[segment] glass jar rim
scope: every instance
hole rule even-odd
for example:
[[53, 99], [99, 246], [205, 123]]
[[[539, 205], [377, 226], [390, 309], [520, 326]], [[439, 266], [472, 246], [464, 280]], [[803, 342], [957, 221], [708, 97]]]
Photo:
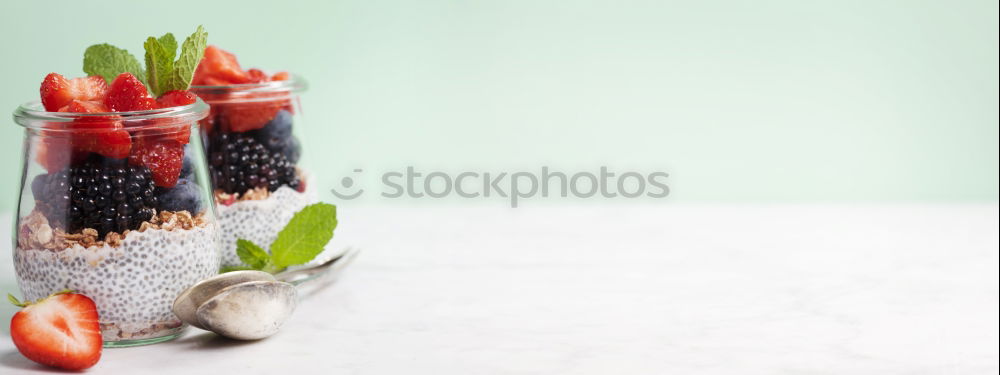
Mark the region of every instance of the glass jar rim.
[[287, 80], [273, 81], [258, 83], [235, 84], [225, 85], [192, 85], [189, 90], [201, 96], [205, 95], [210, 104], [236, 102], [271, 101], [285, 99], [296, 93], [300, 93], [308, 89], [308, 83], [300, 76], [292, 74]]
[[172, 127], [185, 123], [193, 123], [207, 117], [209, 112], [209, 105], [197, 97], [195, 104], [139, 111], [89, 113], [59, 112], [53, 112], [45, 110], [40, 101], [33, 101], [22, 104], [14, 111], [13, 116], [16, 123], [27, 129], [51, 131], [63, 131], [72, 132], [77, 129], [58, 128], [57, 124], [68, 123], [78, 119], [91, 118], [95, 119], [113, 116], [115, 121], [119, 121], [123, 124], [125, 129], [133, 130]]

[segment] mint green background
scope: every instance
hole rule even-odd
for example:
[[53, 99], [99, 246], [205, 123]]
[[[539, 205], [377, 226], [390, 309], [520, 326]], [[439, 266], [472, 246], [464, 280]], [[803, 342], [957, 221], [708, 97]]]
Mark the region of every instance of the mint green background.
[[[236, 53], [245, 67], [295, 71], [310, 80], [311, 88], [304, 96], [305, 122], [296, 130], [305, 141], [306, 162], [320, 175], [319, 186], [327, 190], [357, 166], [374, 173], [414, 166], [427, 170], [533, 171], [545, 164], [564, 171], [595, 170], [605, 164], [615, 170], [668, 171], [673, 201], [782, 202], [836, 201], [996, 201], [998, 196], [998, 9], [994, 1], [471, 1], [357, 1], [318, 2], [115, 2], [97, 6], [83, 2], [7, 2], [0, 16], [0, 33], [3, 37], [1, 108], [11, 112], [19, 103], [37, 98], [38, 85], [47, 72], [80, 75], [84, 47], [106, 41], [141, 54], [142, 39], [168, 31], [188, 35], [198, 23], [206, 26], [212, 42]], [[21, 129], [11, 122], [0, 130], [1, 163], [0, 208], [11, 208], [19, 168]]]

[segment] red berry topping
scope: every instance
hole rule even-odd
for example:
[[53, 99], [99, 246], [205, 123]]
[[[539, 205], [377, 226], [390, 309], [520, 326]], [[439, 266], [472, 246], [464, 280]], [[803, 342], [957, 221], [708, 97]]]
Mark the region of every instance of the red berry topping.
[[205, 51], [204, 55], [195, 72], [192, 84], [197, 85], [223, 85], [249, 83], [250, 79], [249, 74], [242, 69], [234, 55], [215, 46], [208, 46]]
[[107, 93], [109, 88], [104, 78], [97, 76], [84, 77], [68, 79], [57, 73], [51, 73], [46, 76], [41, 85], [40, 90], [42, 104], [46, 110], [54, 112], [70, 104], [72, 100], [93, 101], [102, 101]]
[[[73, 100], [65, 106], [59, 109], [58, 112], [83, 113], [89, 113], [87, 114], [110, 112], [106, 106], [100, 101]], [[95, 118], [110, 118], [110, 116], [96, 116]]]
[[290, 79], [290, 74], [287, 72], [279, 72], [272, 75], [271, 80], [274, 81], [284, 81]]
[[134, 165], [140, 165], [145, 166], [151, 170], [154, 184], [161, 187], [174, 187], [179, 177], [183, 164], [184, 144], [172, 139], [145, 139], [149, 137], [138, 137], [135, 145], [132, 149], [132, 153], [129, 157], [129, 162]]
[[267, 101], [227, 104], [219, 106], [219, 121], [226, 126], [226, 130], [232, 132], [243, 132], [262, 128], [276, 116], [277, 112], [287, 106], [288, 100], [277, 100], [275, 101]]
[[[118, 116], [82, 116], [74, 119], [69, 128], [74, 130], [72, 134], [72, 143], [74, 151], [91, 152], [100, 154], [110, 158], [118, 159], [128, 157], [131, 149], [131, 138], [129, 132], [124, 130]], [[98, 113], [109, 112], [103, 104], [96, 102], [74, 100], [61, 112], [86, 113]]]
[[[156, 99], [161, 108], [166, 108], [193, 104], [197, 99], [197, 95], [185, 90], [173, 90], [165, 93]], [[163, 132], [166, 138], [173, 139], [183, 144], [189, 143], [191, 129], [187, 123], [182, 125], [178, 125], [173, 129], [164, 129]]]
[[172, 90], [165, 93], [158, 98], [156, 100], [160, 107], [164, 108], [189, 105], [195, 103], [197, 96], [189, 91], [183, 90]]
[[150, 96], [147, 89], [140, 80], [128, 72], [118, 75], [111, 84], [106, 97], [104, 103], [109, 109], [119, 112], [148, 110], [159, 108], [156, 100]]
[[249, 78], [248, 83], [259, 83], [268, 82], [269, 78], [266, 73], [259, 69], [253, 68], [246, 71]]
[[99, 361], [102, 351], [102, 339], [96, 305], [91, 299], [81, 294], [68, 293], [54, 295], [33, 303], [23, 304], [24, 308], [14, 315], [10, 324], [10, 335], [17, 349], [27, 358], [38, 363], [69, 370], [82, 370], [93, 366]]

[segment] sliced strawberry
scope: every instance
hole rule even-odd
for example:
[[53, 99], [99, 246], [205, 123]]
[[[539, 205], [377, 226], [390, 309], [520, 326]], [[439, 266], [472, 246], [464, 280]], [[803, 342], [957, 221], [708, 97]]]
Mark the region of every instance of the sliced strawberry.
[[172, 90], [165, 93], [158, 98], [156, 100], [160, 107], [163, 108], [188, 105], [195, 103], [197, 99], [197, 96], [189, 91], [185, 90]]
[[24, 308], [13, 316], [10, 326], [10, 334], [17, 349], [27, 358], [38, 363], [69, 370], [82, 370], [93, 366], [99, 361], [102, 351], [102, 338], [96, 305], [91, 299], [81, 294], [67, 293], [53, 295], [33, 303], [22, 303], [11, 297], [12, 302]]
[[41, 85], [40, 90], [42, 104], [47, 111], [57, 111], [61, 108], [67, 106], [72, 100], [95, 101], [102, 101], [107, 93], [109, 88], [107, 82], [101, 76], [95, 76], [67, 79], [63, 76], [57, 73], [51, 73], [46, 76]]
[[208, 46], [205, 51], [203, 58], [196, 69], [193, 80], [193, 84], [198, 85], [217, 85], [223, 81], [222, 85], [233, 84], [240, 84], [249, 82], [250, 78], [247, 72], [243, 71], [234, 55], [215, 46]]
[[[59, 109], [58, 112], [83, 113], [101, 113], [110, 112], [106, 106], [100, 101], [73, 100], [65, 106]], [[92, 118], [106, 118], [109, 116], [100, 116]]]
[[73, 141], [73, 149], [77, 151], [92, 152], [100, 154], [109, 158], [118, 159], [122, 159], [129, 156], [132, 145], [130, 134], [126, 131], [120, 128], [116, 129], [108, 129], [105, 124], [90, 122], [76, 123], [74, 127], [82, 130], [74, 134]]
[[[188, 105], [195, 103], [198, 97], [189, 91], [183, 90], [173, 90], [167, 92], [160, 96], [157, 100], [161, 108], [165, 108]], [[189, 125], [179, 125], [174, 129], [163, 129], [162, 133], [166, 138], [173, 139], [183, 144], [189, 143], [191, 130]]]
[[157, 125], [155, 129], [141, 130], [142, 135], [137, 135], [138, 138], [149, 141], [150, 142], [162, 140], [168, 140], [175, 141], [183, 145], [189, 143], [191, 134], [191, 124], [188, 123], [184, 124]]
[[104, 102], [107, 107], [113, 111], [119, 112], [149, 110], [158, 108], [159, 106], [154, 98], [149, 95], [147, 88], [143, 85], [141, 81], [130, 73], [125, 72], [116, 77], [111, 84]]
[[215, 77], [209, 76], [202, 79], [202, 80], [197, 83], [192, 83], [192, 85], [213, 86], [226, 86], [234, 83]]
[[[128, 131], [124, 130], [119, 116], [112, 115], [110, 116], [81, 116], [77, 118], [69, 125], [69, 129], [73, 129], [72, 136], [72, 142], [73, 150], [81, 152], [94, 152], [110, 158], [118, 159], [128, 157], [131, 147], [131, 138]], [[95, 102], [74, 100], [60, 112], [85, 113], [99, 113], [110, 112], [101, 102]]]
[[147, 166], [151, 171], [154, 184], [161, 187], [174, 187], [179, 177], [183, 163], [184, 145], [176, 140], [161, 138], [139, 137], [136, 141], [129, 159], [130, 164]]
[[290, 79], [290, 74], [287, 72], [282, 71], [284, 72], [279, 72], [272, 75], [271, 80], [274, 81], [284, 81]]
[[269, 81], [269, 77], [261, 69], [252, 68], [246, 72], [249, 79], [248, 83], [261, 83]]
[[265, 101], [241, 103], [234, 103], [218, 105], [219, 116], [218, 120], [227, 131], [236, 132], [243, 132], [261, 128], [274, 118], [278, 111], [286, 107], [290, 101], [287, 100], [277, 100], [273, 101]]

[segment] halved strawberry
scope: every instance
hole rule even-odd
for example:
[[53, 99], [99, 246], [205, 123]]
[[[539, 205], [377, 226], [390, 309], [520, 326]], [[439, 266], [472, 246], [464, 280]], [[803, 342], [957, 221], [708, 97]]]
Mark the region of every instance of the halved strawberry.
[[282, 71], [282, 72], [275, 73], [271, 78], [272, 81], [282, 81], [290, 79], [290, 74], [287, 72]]
[[[161, 108], [165, 108], [188, 105], [195, 103], [198, 97], [189, 91], [183, 90], [172, 90], [165, 93], [156, 99]], [[179, 125], [170, 129], [163, 129], [162, 134], [167, 138], [173, 139], [183, 144], [189, 143], [191, 130], [189, 125]]]
[[192, 85], [212, 86], [225, 86], [233, 84], [232, 82], [211, 76], [202, 78], [198, 83], [193, 82]]
[[137, 137], [128, 162], [133, 165], [142, 165], [148, 167], [151, 171], [154, 184], [161, 187], [172, 187], [177, 183], [183, 164], [184, 145], [174, 139], [154, 137]]
[[219, 114], [218, 120], [225, 130], [233, 132], [243, 132], [261, 128], [274, 118], [278, 111], [288, 106], [289, 100], [275, 100], [273, 101], [263, 101], [240, 103], [221, 104], [217, 105]]
[[[128, 157], [131, 149], [131, 138], [129, 132], [124, 130], [119, 116], [113, 115], [109, 116], [81, 116], [77, 118], [69, 125], [69, 129], [73, 129], [72, 136], [73, 151], [94, 152], [110, 158], [120, 159]], [[102, 103], [74, 100], [60, 112], [87, 113], [97, 113], [110, 112]]]
[[188, 105], [195, 103], [197, 99], [197, 96], [189, 91], [185, 90], [172, 90], [165, 93], [158, 98], [156, 100], [160, 107], [163, 108]]
[[[81, 113], [95, 113], [110, 112], [106, 106], [100, 101], [71, 100], [66, 106], [59, 108], [58, 112]], [[109, 117], [107, 116], [96, 116], [93, 118], [105, 117]]]
[[196, 69], [192, 84], [197, 85], [239, 84], [249, 82], [249, 76], [247, 72], [243, 71], [234, 55], [215, 46], [208, 46], [205, 50], [203, 58]]
[[72, 100], [95, 101], [102, 101], [107, 93], [109, 88], [107, 82], [101, 76], [93, 76], [68, 79], [57, 73], [51, 73], [46, 76], [41, 85], [40, 90], [41, 100], [44, 107], [48, 111], [57, 111], [61, 108], [68, 105]]
[[147, 89], [138, 78], [127, 72], [125, 72], [116, 77], [112, 82], [103, 103], [111, 110], [119, 112], [149, 110], [158, 108], [159, 106], [155, 99], [150, 96]]
[[27, 358], [38, 363], [69, 370], [82, 370], [93, 366], [100, 360], [103, 345], [96, 304], [85, 295], [65, 292], [56, 294], [32, 303], [28, 302], [22, 303], [12, 296], [8, 295], [12, 303], [23, 308], [13, 316], [10, 325], [10, 334], [17, 349]]
[[261, 83], [269, 81], [269, 77], [260, 69], [254, 68], [247, 70], [248, 79], [248, 83]]

